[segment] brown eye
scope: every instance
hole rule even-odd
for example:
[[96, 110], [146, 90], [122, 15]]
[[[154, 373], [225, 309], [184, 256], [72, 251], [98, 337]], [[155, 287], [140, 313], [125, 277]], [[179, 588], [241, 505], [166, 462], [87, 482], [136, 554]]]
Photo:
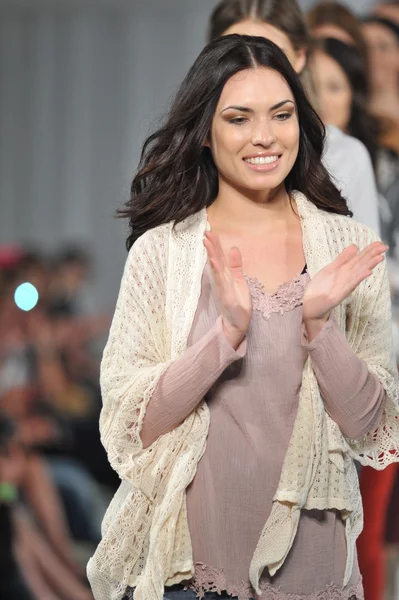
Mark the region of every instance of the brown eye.
[[229, 123], [234, 124], [241, 125], [243, 124], [248, 120], [244, 117], [235, 117], [231, 119], [230, 118]]

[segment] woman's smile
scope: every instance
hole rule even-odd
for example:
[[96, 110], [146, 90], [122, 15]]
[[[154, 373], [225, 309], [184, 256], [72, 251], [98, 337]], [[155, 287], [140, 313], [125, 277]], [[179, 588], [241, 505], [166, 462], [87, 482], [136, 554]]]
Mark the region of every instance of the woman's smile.
[[262, 154], [249, 157], [245, 157], [243, 160], [250, 169], [254, 171], [263, 173], [275, 170], [279, 166], [281, 154], [274, 153], [272, 154]]

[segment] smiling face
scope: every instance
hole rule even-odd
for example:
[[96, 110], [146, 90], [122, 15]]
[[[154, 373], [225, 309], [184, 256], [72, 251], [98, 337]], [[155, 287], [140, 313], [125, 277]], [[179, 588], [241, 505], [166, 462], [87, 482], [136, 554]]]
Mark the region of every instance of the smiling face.
[[219, 100], [213, 119], [209, 144], [219, 175], [219, 187], [226, 186], [247, 193], [264, 192], [266, 197], [271, 190], [277, 190], [282, 184], [294, 165], [298, 152], [300, 132], [294, 96], [287, 82], [278, 72], [268, 68], [258, 67], [237, 73], [225, 85]]

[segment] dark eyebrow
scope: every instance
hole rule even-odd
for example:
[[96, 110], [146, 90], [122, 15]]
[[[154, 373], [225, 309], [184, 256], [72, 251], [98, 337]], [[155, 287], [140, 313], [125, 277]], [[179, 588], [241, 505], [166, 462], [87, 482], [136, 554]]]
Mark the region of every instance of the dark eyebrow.
[[295, 103], [291, 100], [289, 98], [278, 103], [270, 108], [270, 111], [275, 110], [279, 108], [280, 108], [287, 103], [290, 103], [294, 105], [295, 107]]
[[[221, 111], [221, 115], [224, 111], [231, 109], [246, 113], [251, 113], [255, 112], [251, 108], [242, 106], [234, 105], [227, 107]], [[283, 106], [287, 103], [292, 103], [295, 107], [295, 104], [291, 99], [286, 99], [270, 107], [269, 111], [272, 111], [282, 107]]]
[[227, 107], [221, 111], [221, 115], [224, 111], [231, 109], [241, 112], [253, 113], [253, 110], [247, 107], [240, 106], [236, 105], [232, 105]]

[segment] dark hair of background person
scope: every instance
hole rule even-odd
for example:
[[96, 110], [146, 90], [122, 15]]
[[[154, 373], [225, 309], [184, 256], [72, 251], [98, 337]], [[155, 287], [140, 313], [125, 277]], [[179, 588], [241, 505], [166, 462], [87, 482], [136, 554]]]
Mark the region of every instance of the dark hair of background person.
[[323, 124], [309, 102], [298, 77], [284, 53], [273, 43], [261, 37], [232, 35], [220, 38], [207, 45], [194, 63], [177, 93], [164, 125], [147, 139], [143, 147], [138, 172], [131, 185], [131, 196], [124, 209], [118, 211], [119, 216], [129, 219], [130, 232], [126, 244], [128, 250], [137, 239], [149, 229], [171, 221], [179, 222], [212, 204], [218, 193], [218, 173], [209, 148], [204, 145], [209, 137], [216, 107], [225, 84], [236, 73], [259, 66], [273, 69], [282, 75], [291, 89], [295, 99], [300, 128], [299, 151], [295, 164], [285, 181], [286, 191], [300, 190], [318, 207], [327, 211], [347, 215], [351, 215], [345, 200], [333, 183], [321, 161], [324, 143], [325, 131]]
[[378, 24], [389, 29], [396, 37], [399, 42], [399, 25], [387, 18], [372, 15], [365, 17], [361, 22], [365, 24], [371, 23], [369, 24]]
[[245, 20], [254, 20], [268, 23], [285, 33], [296, 50], [303, 48], [308, 49], [311, 43], [310, 37], [302, 11], [296, 0], [222, 0], [215, 8], [211, 15], [209, 24], [208, 39], [210, 41], [222, 36], [227, 29], [236, 24]]
[[364, 66], [366, 71], [366, 78], [368, 71], [368, 48], [361, 30], [361, 22], [353, 13], [349, 8], [338, 2], [321, 2], [313, 7], [307, 14], [307, 20], [310, 30], [325, 25], [333, 25], [345, 31], [352, 40], [359, 52], [364, 62]]
[[331, 58], [338, 64], [345, 74], [349, 82], [352, 93], [352, 102], [350, 118], [346, 131], [350, 135], [360, 140], [366, 147], [370, 155], [374, 168], [376, 167], [377, 153], [379, 148], [378, 141], [380, 130], [379, 122], [375, 117], [371, 115], [368, 109], [369, 99], [369, 85], [364, 63], [361, 55], [356, 46], [349, 45], [339, 40], [331, 38], [326, 38], [317, 40], [317, 48]]

